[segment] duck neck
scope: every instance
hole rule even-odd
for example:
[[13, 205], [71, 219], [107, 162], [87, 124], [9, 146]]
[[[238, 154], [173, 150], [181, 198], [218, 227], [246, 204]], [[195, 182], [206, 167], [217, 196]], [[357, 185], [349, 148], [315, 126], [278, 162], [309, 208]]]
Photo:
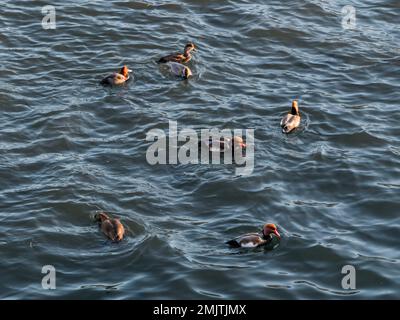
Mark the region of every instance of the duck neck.
[[292, 106], [291, 110], [291, 114], [294, 115], [299, 115], [299, 113], [298, 108], [297, 108], [294, 106]]
[[274, 232], [270, 230], [267, 230], [267, 234], [266, 235], [263, 229], [261, 232], [264, 239], [269, 240], [267, 239], [272, 239], [272, 234], [274, 234]]
[[100, 213], [99, 216], [100, 221], [102, 222], [109, 219], [108, 215], [104, 213]]

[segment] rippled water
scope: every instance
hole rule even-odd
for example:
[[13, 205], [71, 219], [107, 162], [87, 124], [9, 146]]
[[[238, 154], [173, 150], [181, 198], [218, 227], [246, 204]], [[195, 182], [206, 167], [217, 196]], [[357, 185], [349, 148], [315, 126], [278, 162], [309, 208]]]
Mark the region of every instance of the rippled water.
[[[44, 30], [41, 25], [43, 1], [10, 1], [3, 1], [0, 23], [0, 124], [0, 269], [0, 298], [97, 298], [114, 299], [185, 298], [325, 299], [360, 298], [398, 298], [400, 281], [399, 231], [400, 153], [399, 73], [400, 59], [399, 0], [352, 1], [357, 17], [355, 30], [342, 29], [342, 7], [350, 3], [343, 1], [241, 1], [213, 0], [137, 1], [55, 1], [57, 29]], [[233, 166], [215, 165], [148, 165], [145, 155], [150, 143], [145, 141], [146, 133], [153, 128], [167, 129], [169, 120], [177, 121], [180, 128], [255, 128], [255, 166], [253, 174], [245, 177], [235, 176]], [[276, 223], [283, 236], [280, 246], [274, 250], [237, 251], [227, 248], [223, 242], [241, 233], [258, 230], [266, 221]], [[178, 81], [162, 73], [155, 62], [160, 56], [182, 48], [187, 41], [193, 41], [199, 49], [190, 65], [196, 75], [189, 81]], [[93, 221], [93, 215], [101, 208], [120, 218], [127, 230], [127, 238], [120, 245], [107, 242]], [[99, 79], [126, 63], [135, 71], [135, 80], [123, 88], [110, 90], [98, 86]], [[288, 137], [281, 134], [278, 121], [288, 111], [293, 98], [299, 98], [303, 122], [302, 129]], [[42, 265], [53, 265], [57, 271], [57, 290], [42, 290]], [[356, 268], [356, 290], [343, 290], [341, 268], [348, 263]]]

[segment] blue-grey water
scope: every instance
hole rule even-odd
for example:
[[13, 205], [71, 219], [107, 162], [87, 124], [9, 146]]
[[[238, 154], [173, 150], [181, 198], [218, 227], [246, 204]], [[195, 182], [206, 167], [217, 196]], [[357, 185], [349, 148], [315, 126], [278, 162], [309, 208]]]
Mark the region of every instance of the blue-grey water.
[[[3, 0], [0, 14], [0, 299], [65, 298], [70, 299], [342, 299], [399, 298], [400, 290], [400, 137], [400, 48], [400, 4], [399, 0], [359, 1], [174, 0], [170, 1], [37, 1]], [[179, 128], [255, 129], [255, 168], [250, 176], [236, 176], [233, 165], [148, 165], [146, 134], [152, 129], [168, 130], [168, 120], [177, 121]], [[246, 232], [258, 231], [265, 222], [276, 222], [282, 237], [281, 245], [272, 251], [230, 249], [223, 242]], [[161, 56], [181, 49], [190, 40], [199, 48], [190, 64], [195, 77], [182, 82], [165, 74], [155, 62]], [[108, 242], [92, 218], [99, 209], [121, 219], [126, 228], [126, 237], [119, 245]], [[125, 63], [134, 71], [134, 80], [122, 88], [106, 89], [97, 85], [100, 79]], [[299, 99], [303, 126], [289, 137], [281, 134], [279, 120], [289, 110], [292, 99]], [[46, 290], [41, 286], [43, 265], [53, 265], [56, 270], [56, 290]], [[49, 4], [56, 8], [56, 29], [43, 29], [41, 8]], [[356, 270], [356, 288], [342, 288], [342, 268], [351, 264]], [[353, 29], [342, 28], [342, 8], [351, 4], [356, 10], [356, 22]]]

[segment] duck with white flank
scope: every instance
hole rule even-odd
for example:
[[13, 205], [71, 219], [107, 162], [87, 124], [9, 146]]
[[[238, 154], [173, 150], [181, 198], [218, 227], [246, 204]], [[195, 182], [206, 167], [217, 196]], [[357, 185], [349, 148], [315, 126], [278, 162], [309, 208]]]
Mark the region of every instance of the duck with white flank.
[[251, 233], [240, 236], [225, 243], [233, 247], [237, 248], [241, 247], [246, 248], [253, 248], [263, 246], [268, 244], [272, 242], [273, 238], [272, 234], [274, 234], [279, 240], [281, 237], [277, 229], [276, 225], [272, 223], [269, 223], [264, 225], [264, 226], [260, 233]]
[[130, 79], [130, 75], [128, 74], [132, 72], [127, 66], [123, 66], [119, 72], [116, 72], [106, 77], [102, 80], [100, 82], [101, 85], [106, 86], [120, 85], [125, 83], [126, 82]]

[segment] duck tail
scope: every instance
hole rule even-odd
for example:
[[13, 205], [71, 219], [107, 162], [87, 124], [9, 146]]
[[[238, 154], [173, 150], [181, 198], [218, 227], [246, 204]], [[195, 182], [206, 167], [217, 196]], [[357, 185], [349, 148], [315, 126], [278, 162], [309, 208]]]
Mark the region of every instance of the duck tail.
[[106, 78], [102, 79], [99, 83], [99, 84], [104, 86], [108, 85], [108, 80], [109, 79]]
[[157, 62], [156, 60], [156, 63], [161, 64], [161, 63], [165, 63], [168, 61], [164, 58], [160, 58]]
[[232, 247], [236, 248], [240, 247], [240, 244], [235, 240], [229, 240], [231, 241], [227, 241], [226, 244], [230, 245]]

